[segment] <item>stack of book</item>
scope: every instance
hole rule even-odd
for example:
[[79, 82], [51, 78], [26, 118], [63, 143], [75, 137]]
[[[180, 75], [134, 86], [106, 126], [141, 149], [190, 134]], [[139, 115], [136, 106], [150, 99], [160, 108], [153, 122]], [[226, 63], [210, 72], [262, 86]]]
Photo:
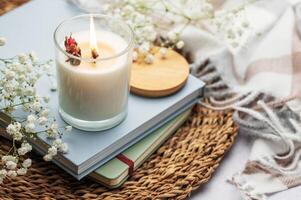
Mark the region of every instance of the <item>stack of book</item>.
[[[128, 114], [125, 120], [119, 125], [107, 131], [95, 132], [87, 132], [75, 129], [70, 133], [64, 135], [63, 139], [69, 146], [69, 152], [66, 154], [59, 154], [53, 160], [57, 165], [76, 178], [81, 179], [87, 176], [91, 177], [95, 180], [109, 187], [116, 187], [123, 183], [132, 172], [140, 165], [173, 133], [183, 124], [188, 117], [192, 106], [198, 101], [202, 94], [202, 90], [204, 83], [190, 75], [186, 84], [180, 91], [173, 95], [162, 98], [146, 98], [133, 95], [130, 95], [129, 99]], [[51, 35], [56, 25], [64, 18], [79, 14], [78, 11], [73, 8], [64, 1], [48, 1], [36, 0], [0, 18], [1, 34], [8, 38], [9, 44], [4, 50], [0, 49], [0, 54], [8, 57], [22, 51], [27, 52], [34, 48], [45, 59], [53, 56], [53, 43]], [[43, 77], [39, 82], [37, 86], [37, 90], [40, 95], [46, 95], [50, 96], [50, 101], [49, 106], [60, 127], [67, 125], [61, 119], [58, 113], [58, 108], [57, 93], [50, 90], [51, 86], [47, 77]], [[42, 154], [45, 154], [49, 145], [53, 141], [48, 139], [44, 133], [40, 133], [37, 140], [32, 141], [33, 148]], [[48, 8], [57, 8], [55, 12]], [[35, 17], [40, 15], [48, 18]], [[23, 26], [18, 26], [21, 21]], [[28, 45], [20, 46], [25, 43]], [[27, 33], [29, 29], [31, 34]]]

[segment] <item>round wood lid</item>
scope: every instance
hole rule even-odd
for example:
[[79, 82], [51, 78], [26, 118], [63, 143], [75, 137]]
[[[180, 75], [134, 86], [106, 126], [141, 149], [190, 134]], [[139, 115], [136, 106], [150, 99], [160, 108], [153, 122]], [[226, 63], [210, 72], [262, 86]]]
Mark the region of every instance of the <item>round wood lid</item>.
[[138, 95], [149, 97], [161, 97], [165, 96], [170, 95], [176, 92], [184, 86], [187, 80], [189, 73], [189, 65], [185, 58], [181, 55], [173, 50], [168, 50], [165, 60], [161, 58], [159, 53], [155, 53], [155, 59], [153, 64], [139, 63], [134, 62], [132, 67], [130, 84], [131, 88], [131, 92]]

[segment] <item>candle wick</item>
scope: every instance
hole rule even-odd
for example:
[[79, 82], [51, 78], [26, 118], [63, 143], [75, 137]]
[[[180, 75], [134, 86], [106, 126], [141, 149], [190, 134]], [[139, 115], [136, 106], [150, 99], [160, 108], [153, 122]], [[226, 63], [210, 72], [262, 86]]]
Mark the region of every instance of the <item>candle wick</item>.
[[96, 49], [94, 48], [91, 49], [92, 58], [95, 59], [99, 56], [99, 55]]

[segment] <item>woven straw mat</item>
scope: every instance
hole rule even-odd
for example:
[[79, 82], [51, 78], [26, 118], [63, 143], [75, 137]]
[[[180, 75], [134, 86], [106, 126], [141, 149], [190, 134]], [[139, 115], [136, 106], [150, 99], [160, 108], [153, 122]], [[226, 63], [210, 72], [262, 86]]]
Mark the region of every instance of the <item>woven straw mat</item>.
[[[160, 148], [138, 169], [134, 172], [132, 176], [124, 185], [117, 189], [110, 190], [96, 183], [89, 179], [78, 181], [53, 164], [48, 162], [44, 162], [38, 154], [31, 153], [29, 157], [33, 160], [33, 164], [26, 176], [17, 176], [14, 180], [8, 179], [0, 186], [0, 199], [121, 199], [184, 199], [190, 196], [191, 192], [199, 187], [208, 181], [226, 153], [232, 145], [237, 134], [237, 128], [233, 121], [231, 112], [217, 112], [196, 106], [188, 121]], [[12, 1], [0, 0], [0, 15], [25, 1]], [[10, 142], [0, 137], [0, 154], [3, 155], [10, 149]]]
[[[30, 169], [27, 175], [18, 177], [13, 180], [6, 180], [0, 187], [0, 198], [17, 199], [103, 199], [185, 199], [196, 189], [201, 185], [207, 182], [221, 161], [225, 153], [231, 146], [237, 133], [237, 128], [234, 124], [231, 113], [217, 112], [196, 106], [189, 120], [160, 148], [141, 166], [123, 186], [118, 189], [109, 190], [102, 186], [88, 179], [78, 181], [53, 164], [48, 162], [44, 162], [39, 155], [32, 152], [30, 156], [33, 160], [33, 165]], [[10, 143], [1, 137], [0, 142], [1, 146], [0, 153], [2, 155], [9, 150]]]
[[13, 9], [18, 6], [19, 6], [28, 1], [29, 0], [0, 0], [0, 15], [1, 15]]

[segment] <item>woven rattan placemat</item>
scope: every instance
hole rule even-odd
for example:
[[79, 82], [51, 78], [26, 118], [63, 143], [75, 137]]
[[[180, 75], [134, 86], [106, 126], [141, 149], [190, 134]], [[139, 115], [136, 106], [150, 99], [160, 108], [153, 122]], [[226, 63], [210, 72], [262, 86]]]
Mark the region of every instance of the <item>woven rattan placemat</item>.
[[[192, 191], [208, 181], [221, 161], [224, 155], [231, 146], [237, 133], [237, 129], [233, 122], [231, 113], [219, 112], [213, 111], [196, 106], [190, 118], [161, 148], [144, 163], [122, 187], [118, 189], [110, 190], [88, 179], [77, 181], [52, 163], [44, 162], [39, 155], [33, 153], [29, 156], [33, 159], [33, 165], [27, 175], [23, 177], [18, 177], [13, 180], [6, 180], [0, 187], [0, 198], [23, 199], [84, 199], [172, 199], [184, 199], [190, 195]], [[0, 141], [1, 146], [0, 155], [9, 150], [9, 142], [1, 138]]]
[[[18, 177], [12, 180], [5, 180], [0, 187], [0, 199], [121, 199], [185, 199], [196, 189], [208, 181], [226, 153], [232, 145], [237, 134], [237, 128], [232, 119], [232, 113], [228, 112], [217, 112], [196, 106], [189, 120], [153, 155], [137, 170], [133, 174], [131, 178], [119, 189], [110, 190], [88, 179], [80, 181], [76, 180], [52, 163], [44, 162], [39, 155], [33, 153], [29, 154], [33, 161], [33, 164], [27, 175]], [[27, 1], [25, 0], [0, 0], [0, 15]], [[0, 154], [2, 155], [9, 150], [10, 144], [7, 140], [0, 138]]]
[[0, 0], [0, 15], [2, 15], [7, 12], [17, 7], [18, 6], [22, 5], [22, 4], [27, 2], [30, 0]]

